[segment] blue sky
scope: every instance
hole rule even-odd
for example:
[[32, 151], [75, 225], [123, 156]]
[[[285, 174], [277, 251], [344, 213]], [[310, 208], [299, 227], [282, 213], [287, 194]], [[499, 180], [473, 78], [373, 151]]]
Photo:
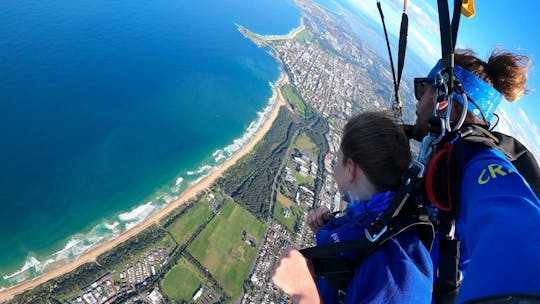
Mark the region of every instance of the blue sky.
[[[475, 0], [476, 15], [469, 20], [462, 15], [457, 44], [457, 48], [469, 48], [476, 52], [480, 58], [486, 60], [493, 49], [501, 46], [505, 49], [523, 54], [530, 57], [532, 61], [532, 66], [529, 72], [528, 88], [532, 90], [530, 94], [513, 103], [503, 101], [497, 112], [501, 118], [497, 130], [514, 136], [520, 139], [535, 155], [540, 161], [540, 131], [538, 125], [540, 121], [540, 76], [537, 68], [540, 64], [540, 41], [537, 36], [540, 26], [540, 19], [536, 15], [540, 6], [540, 2], [529, 0], [523, 1]], [[408, 52], [413, 51], [428, 62], [434, 63], [440, 56], [440, 42], [437, 7], [437, 0], [408, 0], [409, 31]], [[381, 0], [388, 30], [397, 36], [403, 7], [403, 0]], [[376, 6], [376, 0], [345, 0], [373, 19], [380, 23], [380, 19]], [[450, 8], [454, 1], [449, 1]]]

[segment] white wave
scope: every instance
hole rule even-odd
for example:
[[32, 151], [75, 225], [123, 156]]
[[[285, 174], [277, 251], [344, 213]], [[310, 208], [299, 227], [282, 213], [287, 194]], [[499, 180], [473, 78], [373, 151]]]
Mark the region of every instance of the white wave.
[[71, 260], [75, 258], [86, 251], [98, 242], [104, 237], [97, 239], [91, 236], [88, 237], [82, 236], [78, 237], [75, 237], [69, 240], [65, 247], [61, 250], [53, 254], [52, 262], [65, 260], [63, 261]]
[[127, 223], [125, 226], [126, 231], [129, 230], [134, 227], [138, 225], [138, 223], [136, 222], [129, 222], [131, 223]]
[[21, 269], [12, 274], [3, 276], [3, 279], [7, 280], [19, 275], [22, 274], [28, 270], [32, 268], [37, 268], [41, 266], [41, 262], [34, 257], [29, 257], [25, 262], [25, 263]]
[[171, 186], [170, 191], [173, 193], [178, 193], [180, 190], [180, 185], [176, 185], [172, 187]]
[[[257, 119], [251, 123], [241, 137], [234, 140], [233, 139], [233, 143], [224, 148], [222, 154], [224, 158], [228, 158], [241, 149], [244, 145], [248, 143], [249, 141], [256, 133], [264, 123], [268, 117], [274, 106], [277, 95], [276, 91], [273, 89], [273, 95], [269, 98], [269, 102], [267, 106], [261, 111], [257, 113]], [[271, 83], [271, 86], [274, 87], [274, 84]]]
[[110, 231], [114, 233], [118, 231], [118, 228], [120, 224], [118, 221], [116, 221], [112, 224], [106, 223], [108, 222], [103, 223], [104, 227], [108, 229]]
[[208, 165], [205, 165], [201, 167], [196, 171], [188, 171], [187, 174], [191, 176], [192, 175], [196, 175], [206, 173], [211, 170], [212, 170], [213, 167]]
[[[153, 205], [152, 201], [117, 216], [117, 221], [105, 221], [96, 225], [87, 233], [73, 236], [62, 249], [41, 260], [32, 255], [29, 255], [20, 269], [10, 274], [4, 275], [1, 277], [10, 284], [17, 284], [28, 279], [33, 278], [42, 274], [48, 270], [49, 266], [72, 261], [85, 252], [97, 245], [116, 237], [122, 232], [130, 229], [143, 221], [147, 217], [158, 209], [162, 208], [164, 205], [159, 206]], [[166, 194], [161, 197], [168, 204], [177, 197]]]
[[227, 158], [227, 156], [225, 155], [223, 150], [219, 149], [217, 151], [212, 154], [212, 155], [214, 158], [215, 163], [219, 163]]
[[142, 221], [145, 218], [155, 209], [155, 205], [154, 207], [151, 200], [149, 202], [143, 205], [141, 205], [135, 208], [128, 212], [120, 214], [118, 217], [122, 222], [134, 222], [132, 221], [138, 222]]
[[[32, 255], [28, 256], [23, 266], [17, 271], [11, 274], [2, 276], [4, 280], [8, 280], [15, 281], [12, 283], [18, 283], [30, 278], [30, 275], [36, 276], [41, 274], [46, 270], [49, 265], [61, 262], [68, 262], [73, 260], [97, 244], [101, 243], [109, 238], [118, 235], [119, 222], [116, 222], [112, 224], [97, 224], [88, 234], [78, 236], [71, 238], [63, 248], [50, 256], [42, 260], [40, 260]], [[104, 235], [98, 233], [100, 225], [101, 227], [109, 226], [111, 233]], [[113, 233], [115, 229], [118, 232]]]
[[[140, 223], [151, 214], [164, 207], [164, 205], [155, 205], [150, 201], [118, 216], [115, 222], [105, 221], [93, 227], [88, 233], [72, 237], [62, 249], [41, 260], [31, 255], [28, 256], [23, 266], [15, 272], [7, 275], [3, 275], [3, 280], [9, 280], [10, 284], [17, 284], [25, 280], [41, 275], [47, 269], [48, 265], [72, 261], [80, 255], [96, 245], [118, 236], [121, 232], [131, 229]], [[234, 140], [233, 143], [222, 149], [219, 149], [212, 154], [217, 164], [230, 157], [245, 145], [262, 125], [272, 110], [277, 96], [274, 84], [270, 83], [273, 90], [273, 94], [268, 104], [262, 111], [257, 113], [257, 119], [250, 124], [242, 136]], [[193, 185], [199, 182], [208, 174], [217, 168], [209, 165], [204, 165], [196, 171], [189, 171], [187, 175], [202, 175], [189, 184]], [[175, 186], [170, 189], [175, 193], [179, 192], [180, 184], [185, 180], [181, 177], [177, 177]], [[163, 194], [161, 197], [167, 205], [178, 196]]]
[[202, 176], [200, 177], [196, 180], [191, 182], [190, 185], [191, 186], [192, 186], [200, 182], [204, 177], [205, 176]]
[[177, 199], [177, 196], [172, 196], [168, 194], [164, 194], [162, 197], [163, 200], [167, 205], [171, 202]]

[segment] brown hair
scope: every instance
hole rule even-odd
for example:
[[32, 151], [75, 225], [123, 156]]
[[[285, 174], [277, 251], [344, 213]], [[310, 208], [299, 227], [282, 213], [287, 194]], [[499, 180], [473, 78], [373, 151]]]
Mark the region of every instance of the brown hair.
[[[478, 58], [474, 52], [468, 49], [456, 50], [454, 58], [455, 64], [460, 66], [468, 70], [495, 88], [508, 101], [513, 102], [520, 98], [525, 94], [530, 93], [526, 87], [527, 77], [528, 79], [527, 71], [531, 64], [530, 60], [527, 56], [516, 54], [506, 50], [498, 49], [493, 50], [490, 55], [487, 62]], [[467, 117], [464, 123], [484, 123], [475, 114], [467, 113]], [[453, 117], [457, 117], [462, 111], [462, 106], [455, 101], [453, 104]]]
[[341, 148], [344, 156], [342, 161], [345, 163], [348, 158], [352, 159], [366, 174], [368, 178], [379, 192], [390, 190], [395, 190], [399, 187], [402, 175], [406, 169], [411, 159], [409, 146], [409, 142], [402, 128], [393, 121], [388, 112], [365, 112], [354, 117], [345, 125], [341, 142]]

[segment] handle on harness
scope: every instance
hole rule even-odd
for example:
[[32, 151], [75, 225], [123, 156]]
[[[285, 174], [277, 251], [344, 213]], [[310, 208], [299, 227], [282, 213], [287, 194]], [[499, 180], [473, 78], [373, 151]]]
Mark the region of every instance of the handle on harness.
[[452, 152], [453, 146], [450, 142], [446, 142], [443, 148], [434, 155], [430, 161], [428, 167], [427, 167], [425, 183], [426, 193], [430, 202], [436, 207], [444, 211], [452, 211], [452, 205], [450, 191], [451, 191], [449, 182], [446, 186], [447, 188], [448, 197], [448, 201], [446, 205], [439, 201], [436, 195], [435, 196], [434, 183], [435, 170], [437, 165], [442, 157], [446, 156], [446, 162], [445, 166], [449, 167], [450, 163], [450, 157]]

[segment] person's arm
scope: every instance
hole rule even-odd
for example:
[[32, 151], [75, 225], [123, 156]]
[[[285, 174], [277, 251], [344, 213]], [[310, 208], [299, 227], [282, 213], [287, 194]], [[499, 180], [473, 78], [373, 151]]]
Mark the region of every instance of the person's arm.
[[312, 271], [308, 261], [304, 257], [297, 249], [289, 249], [280, 259], [276, 265], [272, 276], [272, 280], [276, 286], [277, 286], [289, 295], [290, 295], [294, 303], [305, 304], [313, 304], [322, 303], [316, 284], [314, 280]]
[[537, 232], [540, 225], [540, 203], [522, 177], [516, 172], [514, 167], [498, 152], [491, 150], [484, 150], [471, 160], [465, 168], [462, 185], [461, 206], [457, 229], [458, 237], [462, 242], [462, 256], [469, 260], [464, 271], [464, 280], [459, 292], [458, 302], [500, 295], [531, 294], [540, 294], [537, 281], [540, 268], [538, 261], [540, 254], [540, 236]]
[[330, 220], [329, 215], [330, 211], [328, 208], [324, 207], [320, 207], [314, 211], [309, 214], [306, 220], [307, 223], [314, 234]]

